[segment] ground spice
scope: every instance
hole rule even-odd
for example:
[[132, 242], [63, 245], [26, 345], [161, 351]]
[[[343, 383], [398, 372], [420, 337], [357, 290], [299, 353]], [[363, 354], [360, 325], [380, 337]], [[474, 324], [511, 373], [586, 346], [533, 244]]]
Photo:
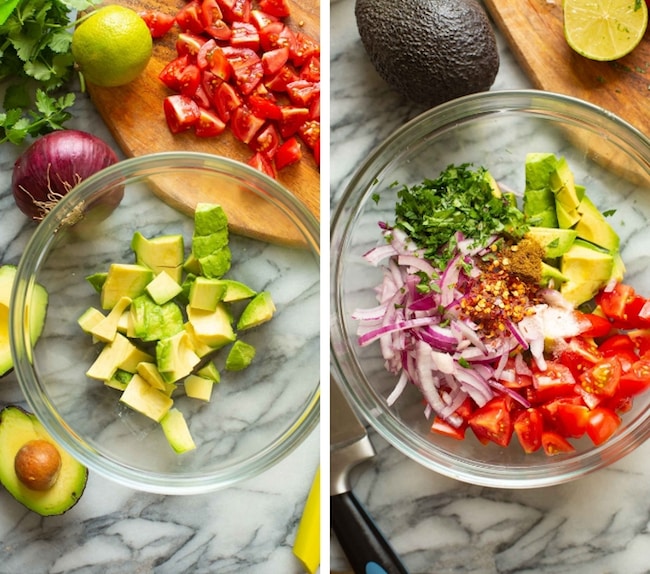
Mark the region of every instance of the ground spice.
[[512, 245], [504, 247], [502, 255], [502, 261], [510, 270], [513, 273], [523, 280], [539, 285], [541, 282], [542, 261], [545, 255], [545, 251], [542, 245], [533, 238], [525, 237], [520, 241]]

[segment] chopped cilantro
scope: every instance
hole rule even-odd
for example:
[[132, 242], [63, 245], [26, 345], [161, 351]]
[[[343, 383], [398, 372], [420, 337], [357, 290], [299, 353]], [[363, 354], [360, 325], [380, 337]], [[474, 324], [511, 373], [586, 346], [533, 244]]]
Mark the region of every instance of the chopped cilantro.
[[522, 237], [527, 230], [523, 214], [509, 198], [501, 193], [489, 172], [484, 168], [472, 169], [468, 163], [457, 166], [451, 164], [435, 180], [425, 179], [421, 184], [410, 187], [404, 185], [398, 192], [398, 200], [395, 210], [396, 217], [395, 226], [405, 231], [417, 245], [425, 250], [425, 257], [440, 269], [445, 268], [454, 251], [456, 233], [461, 232], [464, 236], [475, 240], [476, 244], [483, 244], [494, 234], [507, 235], [517, 238]]

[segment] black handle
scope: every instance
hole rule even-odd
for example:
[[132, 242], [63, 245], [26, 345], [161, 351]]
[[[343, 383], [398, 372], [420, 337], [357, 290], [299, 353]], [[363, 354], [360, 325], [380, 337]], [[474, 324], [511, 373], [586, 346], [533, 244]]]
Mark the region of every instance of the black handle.
[[344, 552], [355, 574], [408, 574], [408, 572], [394, 551], [352, 492], [346, 492], [331, 497], [331, 525]]

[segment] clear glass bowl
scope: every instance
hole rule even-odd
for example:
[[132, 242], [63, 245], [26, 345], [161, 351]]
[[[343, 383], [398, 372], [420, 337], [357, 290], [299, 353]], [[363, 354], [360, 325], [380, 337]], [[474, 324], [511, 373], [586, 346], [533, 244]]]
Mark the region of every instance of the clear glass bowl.
[[428, 111], [403, 126], [376, 148], [353, 175], [334, 214], [331, 227], [331, 358], [333, 371], [349, 398], [381, 436], [407, 456], [430, 469], [465, 482], [494, 487], [523, 488], [557, 484], [574, 479], [616, 461], [650, 437], [650, 392], [636, 398], [632, 410], [623, 416], [623, 424], [617, 434], [600, 447], [594, 447], [587, 437], [575, 443], [576, 453], [549, 457], [542, 453], [525, 454], [514, 437], [510, 446], [504, 449], [494, 444], [483, 446], [468, 431], [466, 440], [459, 441], [430, 433], [423, 411], [420, 393], [412, 386], [389, 408], [385, 402], [397, 379], [385, 371], [377, 344], [362, 348], [357, 345], [357, 322], [350, 317], [354, 309], [376, 305], [373, 288], [381, 282], [381, 271], [364, 261], [361, 254], [382, 242], [377, 225], [379, 221], [393, 222], [398, 184], [419, 184], [425, 177], [434, 178], [450, 164], [468, 163], [486, 167], [501, 184], [513, 190], [523, 190], [525, 157], [528, 152], [550, 152], [566, 157], [578, 183], [583, 184], [599, 208], [617, 210], [609, 220], [621, 236], [622, 255], [627, 268], [626, 281], [647, 297], [650, 293], [650, 266], [648, 260], [650, 201], [650, 141], [643, 134], [609, 112], [577, 99], [533, 90], [482, 93], [461, 98]]
[[[279, 184], [246, 165], [217, 156], [190, 152], [169, 152], [125, 160], [85, 180], [61, 200], [36, 229], [19, 262], [11, 304], [11, 340], [17, 378], [31, 408], [55, 439], [91, 470], [131, 488], [167, 494], [194, 494], [223, 488], [259, 474], [286, 456], [315, 428], [319, 419], [319, 225], [310, 212]], [[85, 277], [106, 270], [111, 262], [135, 262], [130, 243], [135, 230], [148, 237], [182, 232], [188, 253], [194, 220], [159, 198], [160, 192], [169, 193], [170, 186], [214, 203], [224, 202], [228, 193], [237, 195], [237, 215], [232, 211], [233, 220], [268, 218], [287, 232], [289, 239], [281, 243], [264, 240], [255, 229], [251, 237], [231, 232], [232, 269], [226, 276], [271, 292], [277, 310], [273, 320], [240, 336], [257, 348], [256, 358], [248, 368], [238, 372], [223, 371], [208, 403], [178, 395], [174, 405], [186, 415], [197, 449], [181, 455], [173, 453], [158, 424], [119, 403], [120, 393], [84, 375], [100, 350], [76, 323], [79, 317], [89, 306], [99, 306], [99, 298]], [[24, 326], [24, 309], [36, 282], [43, 285], [50, 295], [43, 334], [34, 347]], [[124, 186], [124, 198], [108, 216], [98, 199]], [[222, 368], [225, 354], [217, 354], [216, 365]]]

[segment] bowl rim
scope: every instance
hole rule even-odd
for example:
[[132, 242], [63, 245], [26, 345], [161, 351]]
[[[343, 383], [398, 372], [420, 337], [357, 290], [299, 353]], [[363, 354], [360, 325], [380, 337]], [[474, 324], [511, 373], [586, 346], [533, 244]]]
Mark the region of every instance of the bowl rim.
[[341, 253], [358, 209], [376, 178], [392, 159], [381, 160], [388, 150], [403, 150], [418, 136], [471, 117], [499, 113], [553, 113], [558, 117], [558, 111], [552, 107], [557, 105], [564, 110], [559, 116], [570, 123], [585, 122], [595, 128], [604, 126], [629, 147], [635, 159], [650, 173], [650, 139], [630, 123], [604, 108], [573, 96], [535, 89], [513, 89], [481, 92], [461, 97], [424, 111], [395, 130], [374, 147], [351, 175], [332, 216], [330, 226], [331, 265], [329, 290], [331, 311], [330, 368], [348, 400], [376, 433], [404, 455], [432, 471], [463, 482], [481, 486], [516, 489], [534, 488], [556, 485], [582, 477], [622, 458], [650, 436], [650, 410], [613, 439], [564, 461], [554, 460], [554, 469], [561, 468], [562, 473], [532, 472], [527, 469], [518, 476], [507, 476], [493, 472], [499, 466], [468, 462], [445, 452], [434, 458], [423, 453], [432, 444], [407, 428], [406, 439], [397, 419], [386, 405], [372, 405], [376, 398], [356, 362], [348, 360], [348, 334], [340, 320], [341, 304], [337, 282], [342, 264]]
[[[29, 361], [30, 337], [26, 329], [22, 329], [25, 320], [23, 310], [35, 287], [36, 280], [31, 272], [42, 258], [42, 249], [61, 228], [69, 224], [66, 217], [72, 207], [79, 204], [87, 194], [110, 185], [116, 185], [122, 180], [140, 182], [143, 172], [133, 179], [133, 174], [146, 167], [146, 175], [199, 168], [218, 171], [227, 170], [230, 177], [256, 182], [268, 201], [284, 213], [302, 232], [315, 259], [320, 261], [320, 224], [306, 206], [295, 196], [278, 182], [252, 167], [233, 159], [202, 152], [177, 151], [173, 152], [158, 152], [124, 159], [86, 178], [61, 199], [38, 225], [29, 239], [20, 257], [10, 299], [10, 347], [18, 384], [30, 408], [58, 444], [89, 469], [112, 481], [136, 490], [169, 495], [199, 494], [223, 489], [257, 476], [274, 466], [297, 448], [318, 425], [320, 418], [320, 382], [305, 400], [304, 409], [288, 427], [271, 442], [252, 456], [227, 468], [209, 473], [179, 473], [171, 477], [158, 472], [145, 472], [103, 456], [69, 428], [42, 392]], [[169, 164], [178, 161], [184, 162], [182, 166]]]

